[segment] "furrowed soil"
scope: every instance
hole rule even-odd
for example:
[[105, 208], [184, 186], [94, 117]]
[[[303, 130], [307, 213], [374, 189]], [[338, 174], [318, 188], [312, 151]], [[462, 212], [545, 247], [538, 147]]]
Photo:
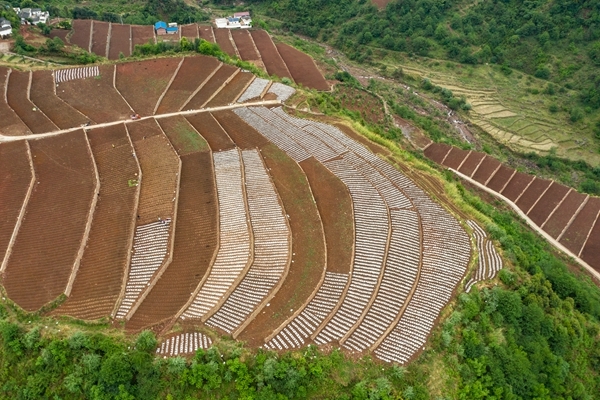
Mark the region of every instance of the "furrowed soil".
[[546, 232], [556, 239], [562, 232], [572, 217], [586, 198], [586, 195], [579, 193], [573, 189], [552, 216], [546, 223], [543, 228]]
[[145, 44], [149, 42], [153, 43], [155, 42], [154, 37], [154, 30], [153, 26], [145, 26], [133, 25], [131, 34], [132, 38], [132, 45], [134, 51], [136, 45], [141, 45]]
[[107, 56], [108, 35], [110, 23], [106, 22], [98, 21], [94, 21], [93, 26], [93, 32], [92, 39], [91, 52], [103, 57]]
[[198, 87], [204, 83], [210, 76], [221, 64], [216, 58], [200, 56], [194, 57], [186, 57], [183, 62], [175, 78], [169, 87], [157, 110], [157, 114], [164, 114], [179, 111], [185, 104], [185, 103]]
[[200, 38], [212, 43], [215, 43], [215, 39], [213, 30], [212, 26], [200, 25], [198, 25], [199, 35]]
[[9, 297], [22, 308], [28, 311], [34, 311], [61, 295], [65, 289], [82, 241], [95, 188], [95, 176], [93, 162], [89, 153], [84, 132], [80, 130], [30, 142], [37, 182], [28, 204], [27, 210], [13, 248], [12, 254], [6, 268], [3, 283]]
[[29, 83], [30, 77], [30, 73], [21, 72], [13, 70], [9, 77], [8, 89], [6, 94], [9, 105], [29, 128], [34, 133], [44, 133], [58, 130], [58, 127], [55, 125], [41, 112], [37, 108], [27, 97]]
[[600, 272], [600, 223], [597, 222], [591, 232], [588, 240], [581, 254], [581, 258], [585, 261], [596, 270]]
[[565, 232], [560, 241], [561, 245], [562, 244], [576, 255], [578, 255], [585, 243], [586, 238], [592, 227], [600, 209], [600, 198], [590, 197], [588, 201]]
[[242, 60], [247, 61], [252, 61], [261, 60], [260, 56], [257, 51], [251, 36], [247, 30], [243, 29], [236, 30], [232, 30], [231, 35], [236, 45], [238, 51]]
[[324, 77], [317, 67], [313, 59], [308, 55], [284, 43], [277, 43], [276, 46], [282, 58], [286, 64], [296, 83], [306, 87], [322, 91], [328, 91], [330, 88]]
[[[186, 303], [210, 267], [213, 256], [217, 249], [217, 215], [218, 211], [211, 153], [206, 150], [202, 152], [190, 153], [181, 156], [182, 170], [173, 258], [171, 263], [126, 325], [126, 330], [137, 331], [158, 324], [172, 318]], [[173, 137], [179, 133], [169, 131], [168, 136]], [[187, 138], [178, 138], [177, 142], [184, 142]], [[193, 147], [201, 147], [200, 142]]]
[[137, 220], [137, 225], [144, 225], [161, 219], [174, 218], [174, 211], [179, 169], [179, 158], [157, 123], [152, 119], [127, 124], [142, 172], [142, 178]]
[[434, 143], [424, 150], [424, 154], [426, 157], [439, 164], [441, 164], [445, 157], [451, 149], [451, 146], [446, 144], [440, 143]]
[[179, 115], [171, 117], [157, 120], [179, 156], [197, 152], [208, 151], [209, 147], [208, 144], [182, 115]]
[[113, 77], [115, 65], [101, 65], [99, 67], [101, 76], [64, 82], [63, 81], [57, 89], [57, 94], [70, 105], [78, 110], [94, 122], [99, 123], [111, 122], [121, 120], [128, 120], [132, 111], [127, 104], [113, 86]]
[[235, 147], [235, 145], [231, 140], [223, 129], [210, 113], [206, 112], [202, 112], [194, 115], [191, 115], [186, 117], [189, 122], [200, 134], [208, 143], [212, 151], [223, 151], [231, 149]]
[[317, 207], [314, 202], [306, 176], [301, 168], [281, 150], [274, 145], [269, 143], [260, 149], [265, 162], [283, 204], [285, 213], [289, 215], [289, 220], [292, 236], [292, 261], [288, 274], [282, 286], [271, 300], [268, 307], [264, 307], [262, 311], [242, 332], [238, 339], [246, 341], [252, 346], [257, 346], [264, 343], [264, 338], [280, 325], [295, 311], [305, 303], [316, 287], [326, 266], [326, 250], [324, 240], [324, 234]]
[[268, 33], [263, 30], [254, 30], [250, 32], [257, 48], [261, 56], [261, 58], [268, 73], [282, 78], [286, 77], [292, 79], [291, 74]]
[[213, 107], [229, 105], [235, 102], [235, 101], [242, 93], [248, 85], [254, 78], [253, 74], [249, 72], [244, 72], [240, 71], [230, 82], [225, 85], [213, 99], [208, 102], [207, 107]]
[[532, 208], [528, 215], [531, 220], [539, 226], [541, 226], [546, 220], [550, 214], [556, 207], [568, 192], [569, 188], [554, 182], [546, 192], [539, 200], [537, 204]]
[[30, 97], [32, 102], [56, 125], [61, 129], [68, 129], [80, 126], [88, 121], [83, 115], [55, 95], [54, 90], [54, 80], [52, 76], [52, 71], [38, 70], [33, 73]]
[[476, 172], [474, 173], [473, 178], [480, 183], [485, 184], [487, 180], [491, 177], [501, 164], [498, 160], [492, 157], [486, 157], [480, 165]]
[[242, 120], [231, 110], [226, 110], [217, 112], [211, 114], [220, 124], [237, 146], [244, 150], [251, 149], [260, 148], [269, 143], [267, 139]]
[[523, 212], [527, 214], [530, 209], [551, 183], [551, 181], [543, 179], [535, 179], [519, 199], [516, 204]]
[[213, 30], [216, 42], [223, 51], [230, 56], [233, 57], [237, 56], [236, 48], [234, 46], [230, 37], [230, 30], [226, 28], [214, 28]]
[[53, 38], [58, 37], [66, 44], [70, 43], [67, 39], [67, 35], [68, 35], [70, 31], [69, 30], [61, 29], [52, 29], [49, 35], [49, 37], [53, 39]]
[[470, 177], [471, 177], [474, 172], [481, 161], [485, 156], [485, 154], [476, 152], [471, 152], [458, 171]]
[[516, 201], [521, 194], [527, 187], [534, 178], [534, 176], [525, 173], [517, 172], [509, 182], [505, 188], [502, 192], [503, 195], [512, 201]]
[[154, 115], [154, 110], [159, 99], [165, 90], [182, 59], [180, 58], [161, 58], [159, 59], [148, 60], [137, 62], [125, 63], [117, 64], [117, 69], [116, 86], [119, 91], [133, 109], [142, 116]]
[[27, 148], [27, 143], [24, 141], [10, 142], [0, 144], [0, 181], [0, 227], [0, 258], [4, 258], [24, 201], [25, 201], [32, 177], [32, 173]]
[[198, 28], [197, 24], [191, 24], [189, 25], [185, 25], [181, 26], [181, 33], [182, 37], [186, 37], [192, 41], [199, 37], [198, 34]]
[[110, 40], [108, 58], [111, 60], [115, 60], [119, 59], [121, 53], [126, 57], [131, 55], [131, 25], [124, 25], [113, 23], [111, 29], [111, 38]]
[[89, 51], [90, 43], [90, 33], [92, 26], [92, 20], [72, 20], [73, 33], [69, 40], [70, 43], [78, 46], [86, 51]]
[[133, 150], [127, 136], [127, 132], [123, 124], [90, 130], [88, 136], [100, 178], [100, 192], [88, 240], [70, 296], [53, 314], [67, 315], [86, 320], [96, 320], [110, 315], [120, 294], [123, 276], [127, 270], [131, 240], [135, 221], [139, 176], [139, 167], [132, 154]]
[[489, 181], [487, 186], [491, 189], [499, 193], [505, 186], [514, 173], [514, 169], [511, 168], [505, 165], [501, 165], [500, 167], [491, 180]]
[[218, 71], [214, 74], [210, 80], [204, 84], [204, 85], [184, 107], [184, 110], [190, 110], [201, 109], [210, 100], [213, 95], [217, 94], [221, 87], [238, 69], [230, 65], [222, 64]]
[[469, 151], [463, 150], [453, 146], [450, 152], [444, 161], [444, 165], [449, 168], [457, 170], [458, 168], [469, 153]]
[[[16, 136], [25, 135], [31, 133], [30, 129], [23, 122], [11, 108], [10, 108], [5, 100], [4, 96], [0, 96], [0, 121], [3, 121], [0, 125], [0, 132], [5, 135], [12, 136]], [[0, 92], [5, 93], [6, 89], [7, 77], [9, 69], [5, 67], [0, 67]]]

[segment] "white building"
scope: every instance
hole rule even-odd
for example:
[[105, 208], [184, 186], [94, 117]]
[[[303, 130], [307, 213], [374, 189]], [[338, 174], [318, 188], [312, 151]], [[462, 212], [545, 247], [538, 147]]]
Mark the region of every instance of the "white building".
[[215, 19], [215, 24], [217, 28], [227, 28], [231, 29], [242, 28], [242, 29], [247, 28], [252, 28], [252, 21], [250, 17], [248, 11], [243, 13], [237, 13], [233, 16], [229, 16], [225, 18], [219, 18]]
[[21, 19], [21, 24], [28, 24], [30, 19], [33, 25], [36, 25], [40, 23], [47, 23], [49, 19], [50, 15], [48, 11], [43, 11], [38, 8], [22, 8], [24, 9], [17, 8], [13, 8], [13, 9]]
[[9, 37], [12, 33], [12, 27], [10, 21], [7, 20], [3, 18], [0, 18], [0, 38], [4, 38]]

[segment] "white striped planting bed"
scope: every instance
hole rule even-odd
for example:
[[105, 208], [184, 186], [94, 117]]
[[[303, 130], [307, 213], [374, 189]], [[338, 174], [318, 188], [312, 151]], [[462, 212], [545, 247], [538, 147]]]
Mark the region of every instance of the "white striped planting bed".
[[94, 66], [90, 67], [83, 67], [64, 69], [56, 70], [54, 71], [55, 81], [57, 83], [69, 81], [91, 77], [99, 76], [100, 72], [98, 66]]
[[208, 349], [212, 344], [210, 337], [198, 332], [191, 332], [183, 333], [170, 337], [163, 342], [160, 347], [157, 347], [156, 354], [164, 356], [193, 355], [198, 349]]
[[492, 243], [488, 238], [485, 231], [474, 221], [470, 220], [466, 222], [473, 230], [473, 237], [475, 238], [477, 249], [479, 254], [478, 265], [474, 275], [465, 286], [465, 291], [469, 292], [473, 285], [481, 281], [494, 278], [498, 272], [503, 266], [502, 260]]

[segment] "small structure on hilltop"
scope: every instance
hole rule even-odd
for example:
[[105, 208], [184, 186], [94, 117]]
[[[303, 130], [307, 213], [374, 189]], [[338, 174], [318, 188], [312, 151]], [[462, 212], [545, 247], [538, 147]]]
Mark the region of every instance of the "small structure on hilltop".
[[24, 9], [17, 8], [13, 8], [13, 9], [21, 19], [21, 24], [26, 25], [30, 23], [34, 25], [38, 25], [40, 23], [47, 23], [49, 19], [50, 15], [48, 11], [43, 11], [39, 8], [22, 8]]
[[249, 11], [235, 13], [233, 16], [229, 16], [225, 18], [215, 18], [215, 24], [217, 28], [225, 28], [234, 29], [239, 28], [246, 29], [252, 27], [252, 20]]
[[0, 38], [5, 38], [9, 37], [12, 33], [12, 27], [10, 21], [7, 20], [3, 18], [0, 18]]

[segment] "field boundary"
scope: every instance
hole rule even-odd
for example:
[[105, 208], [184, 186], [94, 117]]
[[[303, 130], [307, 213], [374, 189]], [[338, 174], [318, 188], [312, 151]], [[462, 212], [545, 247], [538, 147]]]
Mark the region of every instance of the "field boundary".
[[164, 97], [171, 86], [177, 75], [185, 59], [183, 56], [171, 78], [168, 84], [163, 92], [158, 99], [156, 104], [152, 113], [152, 115], [155, 115]]
[[221, 62], [211, 73], [191, 94], [182, 105], [178, 110], [179, 112], [183, 112], [182, 111], [198, 92], [205, 86], [207, 82], [209, 82], [216, 73], [223, 67], [224, 63]]

